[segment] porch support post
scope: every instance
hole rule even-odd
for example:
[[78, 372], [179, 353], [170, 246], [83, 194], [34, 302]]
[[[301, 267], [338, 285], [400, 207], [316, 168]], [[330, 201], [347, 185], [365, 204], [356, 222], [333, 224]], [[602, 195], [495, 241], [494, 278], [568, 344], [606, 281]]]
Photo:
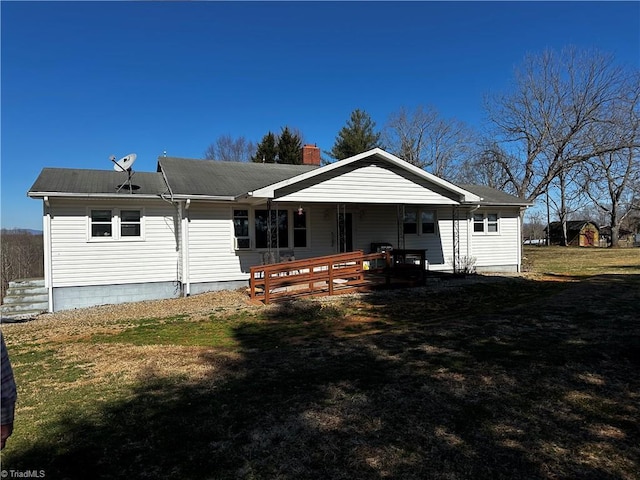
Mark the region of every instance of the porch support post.
[[274, 262], [272, 262], [272, 223], [271, 219], [272, 215], [272, 202], [270, 198], [267, 201], [267, 256], [268, 260], [266, 263], [270, 264]]
[[44, 271], [45, 285], [47, 289], [48, 301], [48, 312], [50, 313], [54, 312], [53, 289], [52, 258], [51, 226], [52, 220], [49, 197], [45, 196], [43, 200], [43, 209], [44, 213], [43, 218], [43, 242], [44, 264]]
[[453, 274], [457, 273], [460, 251], [459, 210], [458, 206], [454, 205], [452, 209], [453, 247], [452, 255], [453, 269]]
[[397, 249], [403, 249], [404, 247], [403, 223], [404, 219], [404, 206], [399, 204], [397, 206], [396, 218], [397, 230]]

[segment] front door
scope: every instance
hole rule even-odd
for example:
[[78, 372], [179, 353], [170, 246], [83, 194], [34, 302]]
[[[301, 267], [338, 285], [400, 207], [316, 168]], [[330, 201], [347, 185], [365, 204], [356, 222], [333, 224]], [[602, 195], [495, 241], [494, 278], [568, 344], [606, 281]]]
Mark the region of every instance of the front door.
[[337, 228], [338, 252], [340, 253], [353, 251], [353, 230], [352, 213], [338, 213], [337, 222]]

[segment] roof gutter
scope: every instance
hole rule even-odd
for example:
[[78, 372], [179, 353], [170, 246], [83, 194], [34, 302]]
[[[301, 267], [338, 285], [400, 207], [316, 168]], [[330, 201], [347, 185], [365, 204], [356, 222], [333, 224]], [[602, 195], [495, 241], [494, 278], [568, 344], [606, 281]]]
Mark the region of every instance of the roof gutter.
[[102, 198], [125, 199], [137, 198], [146, 199], [157, 199], [159, 195], [157, 194], [136, 194], [96, 193], [81, 193], [59, 192], [28, 192], [27, 195], [31, 198], [40, 198], [47, 199], [57, 197], [74, 198]]
[[533, 203], [513, 203], [491, 202], [484, 202], [482, 198], [480, 202], [468, 202], [464, 204], [469, 205], [477, 205], [491, 207], [514, 207], [527, 208], [533, 205]]
[[173, 198], [177, 200], [182, 200], [205, 201], [232, 201], [236, 200], [236, 197], [230, 196], [201, 195], [183, 194], [174, 194]]
[[[27, 195], [31, 198], [40, 198], [48, 200], [50, 198], [62, 197], [67, 198], [100, 198], [123, 199], [130, 199], [134, 198], [143, 199], [157, 199], [163, 196], [160, 194], [123, 194], [101, 193], [80, 193], [58, 192], [28, 192]], [[232, 196], [189, 195], [173, 195], [174, 200], [192, 200], [196, 201], [200, 200], [207, 201], [233, 201], [237, 199]]]

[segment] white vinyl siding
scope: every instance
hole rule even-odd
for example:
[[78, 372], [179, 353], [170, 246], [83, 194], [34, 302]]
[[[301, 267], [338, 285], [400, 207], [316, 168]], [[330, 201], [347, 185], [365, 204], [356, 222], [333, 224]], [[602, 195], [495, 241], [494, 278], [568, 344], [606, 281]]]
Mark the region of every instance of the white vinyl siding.
[[[137, 199], [113, 203], [95, 200], [69, 200], [51, 199], [51, 287], [164, 282], [180, 282], [183, 266], [190, 284], [199, 283], [248, 280], [250, 266], [261, 265], [263, 249], [236, 250], [234, 242], [234, 209], [247, 209], [251, 219], [254, 207], [216, 203], [193, 202], [185, 214], [189, 217], [180, 223], [177, 208], [166, 202]], [[398, 205], [352, 204], [345, 206], [353, 221], [353, 249], [370, 252], [372, 242], [390, 243], [395, 248], [426, 249], [430, 270], [451, 270], [453, 254], [453, 210], [452, 206], [417, 205], [418, 212], [432, 212], [435, 219], [435, 234], [402, 235], [402, 218], [398, 223]], [[459, 208], [459, 255], [475, 257], [477, 268], [518, 265], [519, 259], [519, 210], [512, 209], [477, 211], [473, 213], [499, 214], [498, 233], [477, 235], [473, 231], [473, 220], [467, 209]], [[288, 210], [292, 216], [302, 204], [306, 217], [306, 247], [290, 247], [298, 259], [337, 253], [336, 203], [308, 204], [278, 202], [273, 208]], [[93, 241], [87, 238], [90, 222], [88, 216], [92, 210], [141, 211], [145, 240]], [[188, 252], [179, 249], [180, 238], [189, 240]]]
[[[123, 284], [145, 282], [173, 281], [177, 280], [177, 266], [178, 258], [174, 220], [175, 208], [159, 200], [155, 202], [138, 200], [133, 202], [77, 201], [51, 199], [51, 245], [52, 287], [91, 285]], [[130, 240], [124, 237], [117, 241], [93, 241], [89, 238], [91, 210], [140, 210], [145, 212], [145, 231], [148, 237], [142, 242], [137, 236]]]
[[192, 203], [189, 212], [189, 282], [194, 283], [248, 279], [249, 266], [260, 264], [259, 256], [252, 251], [235, 250], [233, 220], [233, 209], [238, 207], [232, 207], [228, 204]]
[[[513, 265], [519, 265], [519, 212], [515, 210], [511, 212], [505, 211], [496, 212], [494, 209], [479, 213], [484, 214], [485, 224], [485, 232], [479, 234], [475, 231], [471, 236], [471, 256], [475, 257], [476, 261], [476, 267], [489, 267]], [[498, 215], [498, 224], [494, 226], [498, 232], [491, 232], [491, 223], [492, 215]]]
[[375, 204], [440, 204], [449, 205], [456, 204], [453, 200], [414, 182], [390, 170], [376, 166], [367, 166], [343, 174], [279, 198], [278, 201], [305, 202], [319, 202], [350, 203], [354, 201]]

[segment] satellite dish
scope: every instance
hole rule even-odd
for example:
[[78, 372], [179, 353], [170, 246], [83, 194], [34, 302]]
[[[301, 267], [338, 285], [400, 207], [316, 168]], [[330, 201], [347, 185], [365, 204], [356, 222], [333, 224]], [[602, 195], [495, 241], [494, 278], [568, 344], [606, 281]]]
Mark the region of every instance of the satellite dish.
[[129, 191], [129, 193], [133, 193], [134, 188], [131, 182], [134, 173], [131, 168], [137, 157], [136, 153], [132, 153], [124, 157], [123, 157], [117, 161], [115, 160], [116, 156], [110, 156], [110, 160], [114, 163], [114, 170], [118, 172], [126, 172], [128, 176], [127, 182], [119, 185], [117, 189], [118, 194], [122, 189], [126, 187]]
[[115, 157], [112, 156], [111, 159], [114, 163], [114, 170], [119, 171], [129, 171], [131, 168], [137, 157], [136, 153], [132, 153], [124, 157], [115, 162]]

